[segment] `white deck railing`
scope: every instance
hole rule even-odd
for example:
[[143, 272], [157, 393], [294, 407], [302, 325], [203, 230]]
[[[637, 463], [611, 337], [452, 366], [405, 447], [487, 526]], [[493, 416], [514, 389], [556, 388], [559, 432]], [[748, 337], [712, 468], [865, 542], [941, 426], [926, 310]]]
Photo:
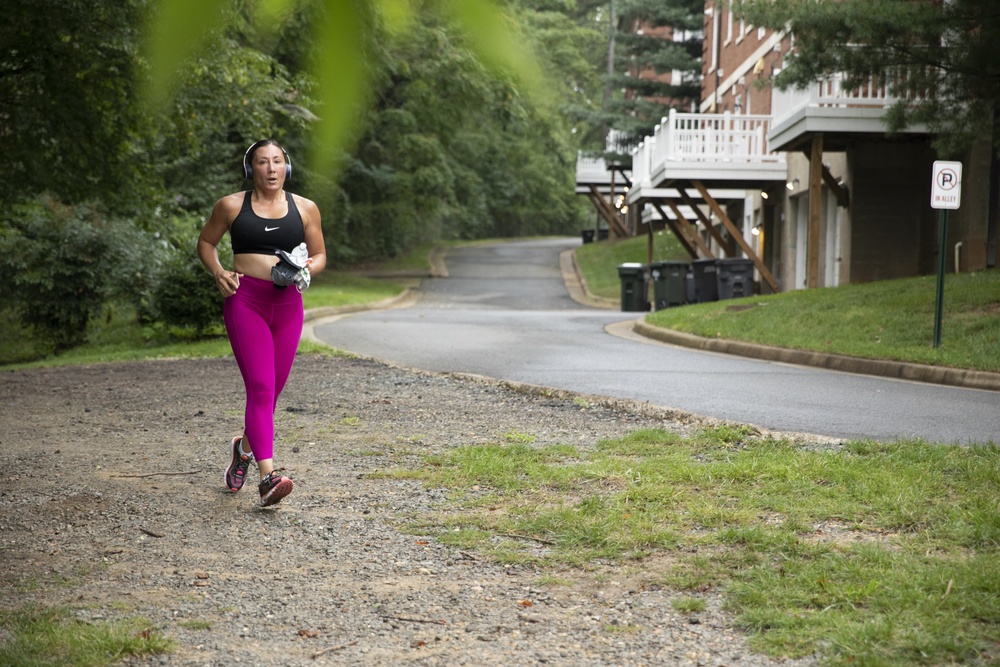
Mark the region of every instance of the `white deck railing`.
[[[873, 76], [862, 85], [848, 88], [844, 83], [843, 75], [835, 75], [812, 84], [804, 89], [789, 89], [784, 91], [774, 88], [772, 92], [771, 107], [775, 125], [779, 125], [787, 118], [806, 107], [836, 109], [885, 109], [902, 99], [890, 92], [896, 85], [904, 82], [899, 77], [905, 77], [905, 73], [890, 73], [880, 77]], [[914, 94], [913, 99], [922, 99], [924, 94]]]
[[577, 182], [601, 182], [609, 180], [610, 176], [604, 159], [600, 157], [589, 157], [584, 155], [582, 151], [578, 151], [576, 168]]
[[638, 185], [648, 185], [649, 180], [652, 172], [652, 161], [656, 143], [655, 137], [647, 137], [632, 153], [632, 182]]
[[734, 162], [755, 163], [784, 161], [783, 155], [768, 152], [766, 137], [771, 123], [771, 116], [726, 113], [716, 114], [678, 113], [672, 110], [654, 132], [655, 144], [653, 164], [658, 166], [666, 162]]

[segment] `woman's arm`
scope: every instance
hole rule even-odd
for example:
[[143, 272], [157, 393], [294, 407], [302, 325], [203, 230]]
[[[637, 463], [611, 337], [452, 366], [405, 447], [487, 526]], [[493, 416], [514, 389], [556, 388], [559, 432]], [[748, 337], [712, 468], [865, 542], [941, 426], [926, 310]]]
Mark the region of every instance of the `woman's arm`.
[[234, 194], [221, 199], [216, 203], [210, 216], [203, 227], [197, 242], [197, 251], [199, 259], [215, 280], [217, 287], [224, 297], [231, 296], [239, 286], [239, 274], [225, 269], [220, 262], [217, 247], [236, 215], [232, 212]]
[[324, 239], [321, 224], [321, 216], [318, 208], [314, 202], [305, 198], [296, 195], [296, 203], [303, 221], [305, 241], [311, 262], [308, 267], [311, 274], [317, 274], [325, 269], [327, 259]]

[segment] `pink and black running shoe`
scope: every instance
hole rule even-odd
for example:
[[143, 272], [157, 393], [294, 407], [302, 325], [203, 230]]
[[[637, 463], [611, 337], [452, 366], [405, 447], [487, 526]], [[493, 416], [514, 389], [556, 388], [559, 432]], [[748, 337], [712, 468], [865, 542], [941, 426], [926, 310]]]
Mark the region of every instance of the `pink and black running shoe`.
[[249, 465], [252, 460], [252, 454], [246, 454], [241, 451], [241, 442], [242, 438], [238, 436], [233, 438], [231, 444], [231, 460], [225, 472], [225, 483], [228, 489], [233, 492], [239, 492], [244, 484], [247, 470]]
[[266, 507], [277, 503], [291, 492], [294, 486], [292, 480], [278, 472], [279, 468], [270, 472], [259, 484], [260, 500], [260, 506]]

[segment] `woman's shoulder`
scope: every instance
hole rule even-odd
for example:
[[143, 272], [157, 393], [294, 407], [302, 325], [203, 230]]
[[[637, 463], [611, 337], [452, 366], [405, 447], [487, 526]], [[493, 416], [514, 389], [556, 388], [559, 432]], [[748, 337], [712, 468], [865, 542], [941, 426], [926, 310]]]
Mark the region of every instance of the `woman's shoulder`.
[[297, 206], [305, 204], [315, 206], [314, 202], [310, 199], [296, 193], [285, 191], [287, 195], [293, 198], [293, 200]]
[[296, 207], [300, 212], [304, 211], [309, 213], [314, 212], [318, 212], [318, 207], [312, 200], [297, 194], [285, 191], [291, 197]]
[[240, 191], [224, 196], [217, 201], [214, 208], [217, 211], [228, 213], [232, 213], [232, 217], [239, 213], [244, 201], [246, 195], [246, 191]]

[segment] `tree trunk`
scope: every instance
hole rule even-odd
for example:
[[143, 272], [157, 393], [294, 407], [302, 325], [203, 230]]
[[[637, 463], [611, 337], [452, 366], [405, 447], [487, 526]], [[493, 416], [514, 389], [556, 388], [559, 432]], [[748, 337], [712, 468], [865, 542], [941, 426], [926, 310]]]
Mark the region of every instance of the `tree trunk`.
[[988, 208], [986, 262], [987, 268], [994, 268], [996, 263], [998, 215], [1000, 212], [1000, 162], [997, 152], [998, 122], [1000, 122], [1000, 101], [994, 103], [992, 128], [993, 136], [990, 148], [991, 150], [989, 182], [989, 204]]
[[[602, 111], [607, 114], [610, 110], [613, 87], [613, 78], [615, 71], [615, 60], [616, 38], [617, 24], [615, 10], [615, 0], [610, 0], [609, 5], [609, 33], [607, 67], [607, 76], [602, 103]], [[604, 127], [605, 145], [605, 150], [608, 150], [609, 135], [612, 128], [609, 126]]]

